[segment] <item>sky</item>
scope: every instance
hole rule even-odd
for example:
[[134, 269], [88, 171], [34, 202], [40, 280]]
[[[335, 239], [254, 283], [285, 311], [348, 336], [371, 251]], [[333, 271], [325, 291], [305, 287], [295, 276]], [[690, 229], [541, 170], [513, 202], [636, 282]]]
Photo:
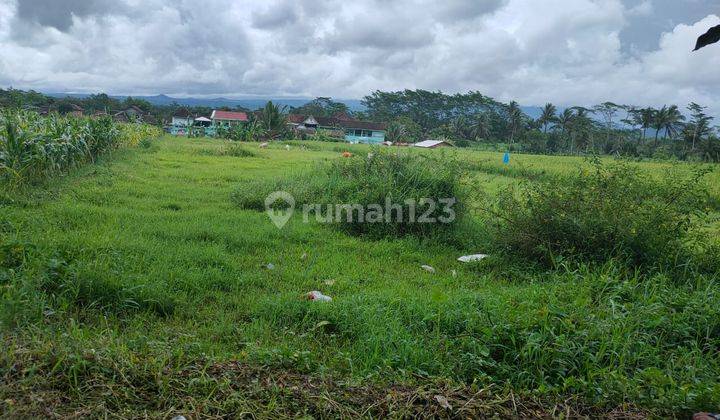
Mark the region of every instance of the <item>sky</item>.
[[692, 53], [696, 38], [720, 21], [720, 0], [243, 0], [0, 0], [0, 86], [54, 92], [105, 92], [113, 94], [160, 94], [213, 97], [270, 96], [361, 98], [375, 90], [426, 89], [454, 93], [475, 90], [503, 101], [516, 100], [524, 105], [541, 105], [549, 101], [559, 106], [590, 105], [606, 101], [644, 106], [683, 105], [693, 101], [709, 106], [714, 113], [720, 113], [720, 43]]

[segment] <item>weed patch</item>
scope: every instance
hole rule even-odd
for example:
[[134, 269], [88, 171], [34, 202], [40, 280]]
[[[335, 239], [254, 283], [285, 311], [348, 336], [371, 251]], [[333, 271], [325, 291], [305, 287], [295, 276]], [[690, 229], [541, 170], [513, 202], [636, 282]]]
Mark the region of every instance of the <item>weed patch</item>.
[[[460, 186], [460, 165], [447, 158], [405, 153], [401, 154], [376, 150], [367, 155], [334, 160], [318, 167], [314, 172], [292, 178], [257, 181], [243, 184], [233, 193], [233, 201], [243, 209], [265, 210], [265, 198], [273, 191], [285, 191], [293, 196], [298, 207], [305, 205], [316, 205], [315, 212], [308, 212], [310, 217], [335, 226], [352, 235], [369, 237], [374, 239], [413, 236], [424, 238], [441, 238], [448, 240], [454, 236], [456, 229], [466, 216], [464, 196]], [[374, 221], [367, 218], [356, 209], [361, 207], [363, 212], [378, 207], [385, 213]]]
[[490, 212], [489, 223], [494, 232], [494, 240], [504, 251], [549, 265], [554, 266], [566, 259], [582, 262], [606, 262], [617, 258], [633, 266], [642, 266], [654, 268], [666, 267], [688, 257], [686, 242], [695, 225], [696, 218], [701, 216], [707, 202], [707, 194], [702, 182], [706, 170], [691, 175], [667, 174], [660, 179], [656, 179], [627, 164], [603, 164], [596, 160], [591, 169], [561, 178], [527, 183], [518, 189], [512, 188], [502, 192]]

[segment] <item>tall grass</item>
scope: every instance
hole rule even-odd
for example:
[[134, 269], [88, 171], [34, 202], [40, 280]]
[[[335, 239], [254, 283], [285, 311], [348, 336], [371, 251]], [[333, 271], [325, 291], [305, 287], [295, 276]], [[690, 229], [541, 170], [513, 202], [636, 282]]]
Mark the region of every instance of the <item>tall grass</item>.
[[[306, 205], [314, 205], [314, 210], [308, 213], [309, 218], [333, 225], [354, 236], [367, 236], [375, 239], [411, 236], [423, 238], [434, 238], [451, 239], [456, 228], [465, 216], [465, 203], [460, 183], [461, 165], [446, 157], [406, 153], [394, 153], [375, 149], [372, 153], [354, 156], [323, 163], [312, 172], [286, 179], [257, 180], [243, 183], [233, 194], [234, 203], [245, 209], [264, 210], [266, 197], [274, 191], [286, 191], [292, 195], [299, 207]], [[382, 217], [371, 217], [371, 209], [381, 209]], [[361, 218], [358, 208], [364, 209]]]
[[109, 117], [93, 118], [80, 118], [69, 116], [52, 115], [45, 117], [33, 112], [13, 110], [3, 110], [0, 114], [0, 181], [10, 185], [14, 185], [46, 179], [60, 174], [71, 168], [94, 160], [103, 153], [121, 146], [136, 146], [142, 139], [157, 137], [162, 134], [158, 128], [136, 124], [115, 124]]
[[688, 243], [698, 226], [698, 220], [706, 210], [709, 197], [703, 179], [708, 170], [700, 169], [694, 173], [673, 173], [653, 175], [640, 171], [638, 167], [623, 163], [605, 164], [597, 160], [591, 167], [561, 178], [542, 178], [538, 182], [526, 183], [519, 188], [511, 187], [499, 195], [487, 221], [495, 232], [495, 241], [504, 251], [554, 266], [565, 258], [580, 262], [602, 263], [615, 259], [622, 260], [630, 266], [641, 266], [647, 268], [670, 268], [692, 258]]

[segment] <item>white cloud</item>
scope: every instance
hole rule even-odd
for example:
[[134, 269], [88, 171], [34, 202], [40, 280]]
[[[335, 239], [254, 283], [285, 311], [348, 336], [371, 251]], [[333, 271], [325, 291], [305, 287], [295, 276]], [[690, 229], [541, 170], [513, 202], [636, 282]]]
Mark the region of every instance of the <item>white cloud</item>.
[[[19, 14], [18, 0], [0, 0], [0, 81], [1, 85], [45, 90], [104, 91], [121, 94], [154, 93], [205, 95], [277, 95], [361, 97], [376, 89], [420, 88], [453, 92], [473, 90], [504, 100], [515, 99], [525, 104], [540, 104], [550, 101], [559, 105], [590, 104], [605, 101], [650, 105], [696, 101], [716, 107], [715, 112], [720, 113], [720, 54], [718, 45], [691, 54], [695, 38], [720, 19], [711, 14], [700, 21], [677, 25], [668, 33], [658, 33], [659, 47], [651, 51], [629, 53], [620, 34], [634, 18], [660, 19], [651, 1], [591, 0], [453, 0], [440, 3], [427, 0], [367, 0], [351, 2], [332, 0], [207, 1], [201, 6], [191, 0], [127, 0], [66, 3], [59, 16], [26, 7]], [[47, 2], [57, 9], [56, 0], [31, 0], [35, 8]]]
[[628, 14], [632, 16], [647, 16], [651, 15], [654, 9], [653, 5], [652, 0], [643, 0], [642, 2], [628, 9]]

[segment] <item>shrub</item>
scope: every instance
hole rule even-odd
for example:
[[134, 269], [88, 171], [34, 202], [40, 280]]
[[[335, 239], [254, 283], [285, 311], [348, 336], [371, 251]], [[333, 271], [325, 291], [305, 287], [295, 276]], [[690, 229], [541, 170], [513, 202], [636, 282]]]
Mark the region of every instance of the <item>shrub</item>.
[[[364, 222], [355, 217], [350, 221], [342, 214], [336, 214], [335, 223], [343, 229], [354, 235], [366, 235], [377, 238], [388, 237], [400, 237], [408, 235], [427, 237], [448, 233], [456, 226], [456, 222], [465, 214], [459, 186], [460, 171], [457, 163], [443, 156], [437, 157], [423, 154], [382, 152], [376, 149], [371, 155], [333, 161], [325, 171], [324, 186], [319, 202], [329, 205], [339, 204], [360, 205], [366, 210], [372, 205], [381, 205], [387, 214], [386, 201], [396, 205], [400, 212], [393, 212], [391, 220], [380, 223], [372, 223]], [[439, 222], [448, 217], [445, 206], [439, 200], [454, 199], [452, 209], [455, 215], [449, 223]], [[433, 200], [438, 206], [422, 203], [424, 199]], [[424, 214], [426, 222], [419, 218]], [[416, 220], [411, 220], [413, 212]], [[415, 205], [408, 204], [411, 200]], [[399, 213], [403, 217], [396, 217]]]
[[659, 267], [687, 257], [686, 241], [693, 225], [693, 219], [704, 206], [707, 196], [700, 183], [706, 171], [700, 170], [691, 175], [667, 174], [658, 180], [628, 164], [617, 163], [605, 166], [597, 159], [589, 169], [565, 178], [544, 178], [537, 182], [524, 184], [518, 192], [512, 188], [501, 193], [493, 208], [487, 209], [491, 213], [490, 224], [495, 240], [503, 250], [549, 265], [556, 264], [560, 258], [586, 262], [603, 262], [613, 259], [620, 259], [633, 266]]
[[[353, 235], [365, 235], [375, 238], [411, 236], [450, 238], [465, 213], [460, 190], [460, 165], [443, 157], [417, 154], [398, 154], [376, 150], [370, 155], [339, 159], [322, 165], [312, 172], [291, 178], [249, 182], [242, 185], [233, 193], [233, 201], [239, 206], [246, 209], [265, 210], [265, 197], [275, 191], [286, 191], [294, 197], [298, 209], [304, 204], [319, 204], [319, 211], [308, 212], [310, 218], [327, 221]], [[373, 217], [375, 223], [370, 223], [370, 210], [378, 204], [382, 209], [382, 216], [387, 216], [388, 202], [392, 205], [391, 219]], [[338, 209], [342, 205], [359, 206], [364, 209], [362, 220], [357, 210], [350, 210], [346, 207]], [[440, 199], [455, 199], [454, 204], [443, 205]], [[454, 213], [454, 218], [445, 224], [439, 221], [451, 217], [450, 208]], [[438, 205], [434, 207], [421, 200], [432, 199]], [[332, 220], [326, 219], [332, 210]], [[348, 212], [354, 215], [348, 220]]]
[[235, 143], [228, 143], [223, 147], [219, 150], [218, 154], [221, 156], [244, 157], [258, 157], [259, 155], [255, 152], [248, 149], [239, 144]]

